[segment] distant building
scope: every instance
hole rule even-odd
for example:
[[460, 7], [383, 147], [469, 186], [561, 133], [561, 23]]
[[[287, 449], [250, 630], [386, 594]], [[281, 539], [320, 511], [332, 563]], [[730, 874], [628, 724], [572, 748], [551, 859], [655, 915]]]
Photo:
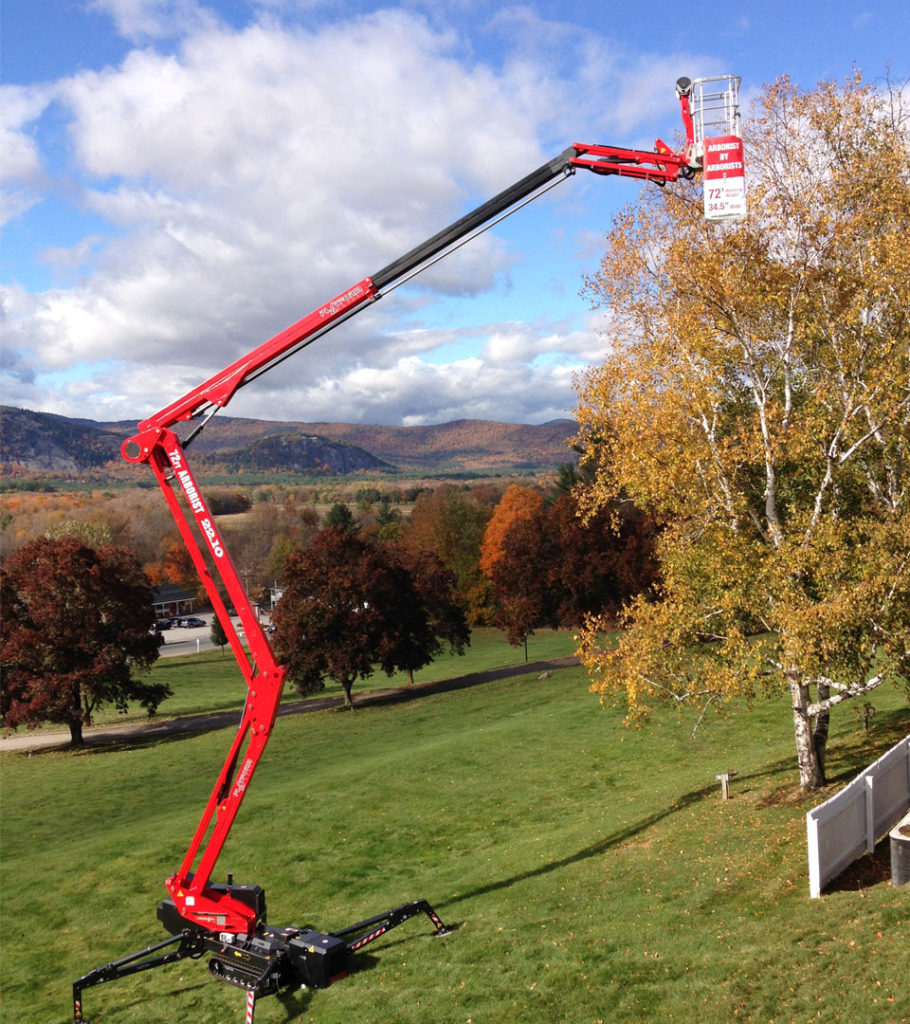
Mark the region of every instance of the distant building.
[[165, 618], [182, 616], [192, 612], [195, 600], [192, 594], [175, 584], [164, 584], [153, 589], [153, 604], [156, 618]]

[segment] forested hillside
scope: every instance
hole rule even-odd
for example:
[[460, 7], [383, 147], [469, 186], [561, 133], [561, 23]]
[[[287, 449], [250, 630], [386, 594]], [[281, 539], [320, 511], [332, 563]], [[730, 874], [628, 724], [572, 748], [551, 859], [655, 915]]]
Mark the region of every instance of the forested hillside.
[[[287, 473], [328, 476], [374, 471], [420, 473], [504, 472], [551, 469], [573, 458], [566, 440], [574, 431], [573, 421], [561, 420], [535, 425], [466, 420], [433, 426], [402, 427], [325, 423], [289, 423], [226, 417], [213, 419], [193, 445], [193, 463], [200, 474]], [[9, 479], [41, 476], [115, 478], [135, 471], [121, 461], [120, 443], [135, 431], [134, 422], [97, 422], [2, 406], [0, 410], [0, 472]]]

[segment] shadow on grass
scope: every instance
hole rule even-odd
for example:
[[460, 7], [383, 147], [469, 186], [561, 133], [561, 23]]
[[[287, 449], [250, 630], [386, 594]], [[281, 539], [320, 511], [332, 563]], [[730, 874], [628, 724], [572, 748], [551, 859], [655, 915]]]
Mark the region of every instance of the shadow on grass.
[[[129, 1011], [133, 1017], [147, 1009], [149, 1002], [156, 999], [172, 996], [199, 992], [208, 986], [204, 978], [197, 982], [173, 985], [160, 997], [148, 995], [133, 995], [129, 1001], [117, 999], [117, 1010], [125, 1015]], [[89, 1006], [93, 989], [89, 988], [83, 992], [83, 1002], [86, 1006], [85, 1012], [89, 1014], [87, 1021], [94, 1020], [94, 1016], [90, 1013]], [[124, 992], [125, 988], [117, 987], [109, 991]], [[121, 981], [126, 980], [121, 978], [116, 980]]]
[[139, 750], [170, 742], [182, 741], [209, 732], [227, 728], [237, 728], [241, 717], [240, 709], [178, 719], [152, 720], [137, 726], [102, 728], [99, 732], [87, 735], [83, 744], [61, 743], [30, 747], [16, 751], [19, 756], [29, 758], [65, 754], [75, 756], [84, 756], [122, 752], [126, 750]]
[[540, 867], [476, 887], [465, 892], [447, 901], [441, 906], [448, 906], [511, 887], [522, 882], [541, 877], [591, 858], [602, 855], [612, 849], [622, 846], [663, 820], [711, 795], [717, 795], [717, 786], [709, 785], [683, 795], [666, 809], [647, 816], [635, 824], [606, 836], [574, 853], [559, 859], [549, 861]]
[[837, 737], [831, 750], [827, 768], [828, 784], [840, 786], [848, 782], [910, 733], [910, 707], [877, 712], [874, 720], [868, 730], [858, 730], [851, 735]]
[[887, 836], [876, 844], [874, 851], [861, 857], [855, 861], [840, 875], [827, 884], [822, 891], [823, 896], [838, 892], [857, 892], [882, 884], [890, 883], [892, 875], [890, 847], [890, 840]]
[[[827, 800], [900, 741], [910, 732], [910, 708], [884, 711], [869, 730], [838, 735], [831, 740], [826, 768], [827, 782], [824, 787], [813, 791], [801, 790], [797, 776], [796, 755], [778, 763], [774, 768], [782, 767], [787, 775], [787, 780], [763, 796], [755, 805], [760, 809], [772, 806], [794, 806], [805, 805], [807, 810]], [[775, 774], [773, 770], [756, 774]]]
[[[718, 784], [714, 783], [689, 792], [680, 797], [664, 810], [656, 812], [627, 827], [602, 838], [571, 855], [549, 862], [534, 869], [476, 887], [461, 894], [441, 905], [450, 906], [480, 896], [508, 888], [524, 881], [543, 876], [597, 856], [603, 855], [610, 850], [624, 845], [660, 822], [706, 798], [720, 799]], [[749, 781], [789, 773], [794, 770], [793, 761], [787, 757], [766, 765], [759, 770], [738, 776], [735, 782], [738, 788]], [[806, 794], [802, 794], [803, 799], [808, 799]], [[757, 806], [763, 806], [761, 800]]]
[[[130, 1012], [135, 1016], [137, 1012], [141, 1014], [152, 1000], [160, 1001], [169, 997], [191, 993], [198, 993], [197, 1000], [205, 1000], [204, 991], [214, 985], [214, 979], [202, 977], [199, 981], [174, 985], [160, 996], [133, 997], [129, 1002], [118, 1002], [118, 1011], [124, 1013]], [[287, 989], [277, 993], [276, 998], [281, 1004], [286, 1014], [286, 1021], [298, 1020], [307, 1013], [313, 994], [311, 990]], [[237, 987], [236, 994], [239, 1011], [242, 1013], [246, 1003], [246, 992]], [[201, 966], [200, 971], [205, 969]]]
[[276, 998], [280, 1003], [287, 1015], [286, 1021], [300, 1020], [307, 1012], [314, 993], [309, 990], [294, 989], [281, 991], [276, 994]]
[[204, 733], [230, 727], [237, 727], [240, 715], [235, 711], [231, 716], [232, 720], [202, 728], [178, 730], [143, 731], [141, 735], [133, 734], [118, 736], [109, 736], [90, 739], [81, 745], [74, 746], [70, 744], [64, 746], [44, 747], [19, 752], [19, 756], [32, 757], [65, 754], [75, 757], [94, 756], [148, 749], [171, 743], [181, 742]]

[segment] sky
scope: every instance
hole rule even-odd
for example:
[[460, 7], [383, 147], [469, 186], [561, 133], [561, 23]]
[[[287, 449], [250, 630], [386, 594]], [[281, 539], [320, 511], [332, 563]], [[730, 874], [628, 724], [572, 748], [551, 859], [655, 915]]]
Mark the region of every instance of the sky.
[[[101, 421], [145, 419], [304, 315], [391, 261], [577, 141], [649, 149], [658, 137], [672, 141], [681, 126], [675, 80], [730, 73], [741, 76], [744, 113], [763, 85], [785, 74], [805, 88], [862, 70], [867, 80], [910, 77], [910, 5], [903, 0], [699, 0], [679, 5], [660, 0], [548, 0], [512, 5], [486, 0], [414, 0], [396, 5], [341, 0], [0, 0], [0, 165], [3, 231], [0, 252], [0, 403]], [[573, 415], [575, 374], [603, 358], [605, 317], [582, 294], [584, 275], [595, 273], [612, 217], [647, 184], [581, 172], [236, 394], [227, 414], [285, 420], [421, 425], [470, 418], [536, 423]]]

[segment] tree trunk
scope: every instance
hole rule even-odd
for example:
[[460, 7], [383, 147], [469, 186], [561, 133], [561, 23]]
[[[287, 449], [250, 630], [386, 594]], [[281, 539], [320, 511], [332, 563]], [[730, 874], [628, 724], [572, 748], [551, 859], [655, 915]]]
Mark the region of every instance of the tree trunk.
[[353, 681], [352, 679], [342, 679], [341, 683], [344, 695], [344, 701], [345, 707], [353, 709], [352, 689]]
[[[84, 745], [83, 729], [84, 720], [83, 716], [81, 686], [77, 683], [74, 683], [71, 688], [72, 704], [69, 725], [71, 736], [71, 745], [76, 746], [80, 746]], [[87, 716], [87, 720], [90, 721], [90, 716]]]
[[810, 702], [808, 686], [791, 677], [790, 690], [792, 698], [794, 729], [801, 788], [807, 791], [816, 789], [824, 785], [823, 772], [817, 758], [812, 732], [812, 724], [806, 710]]
[[[827, 781], [825, 773], [825, 766], [826, 748], [829, 734], [830, 714], [830, 709], [826, 708], [817, 714], [813, 736], [813, 747], [821, 781], [821, 785], [825, 785]], [[830, 687], [825, 683], [818, 683], [818, 701], [822, 702], [830, 696]]]

